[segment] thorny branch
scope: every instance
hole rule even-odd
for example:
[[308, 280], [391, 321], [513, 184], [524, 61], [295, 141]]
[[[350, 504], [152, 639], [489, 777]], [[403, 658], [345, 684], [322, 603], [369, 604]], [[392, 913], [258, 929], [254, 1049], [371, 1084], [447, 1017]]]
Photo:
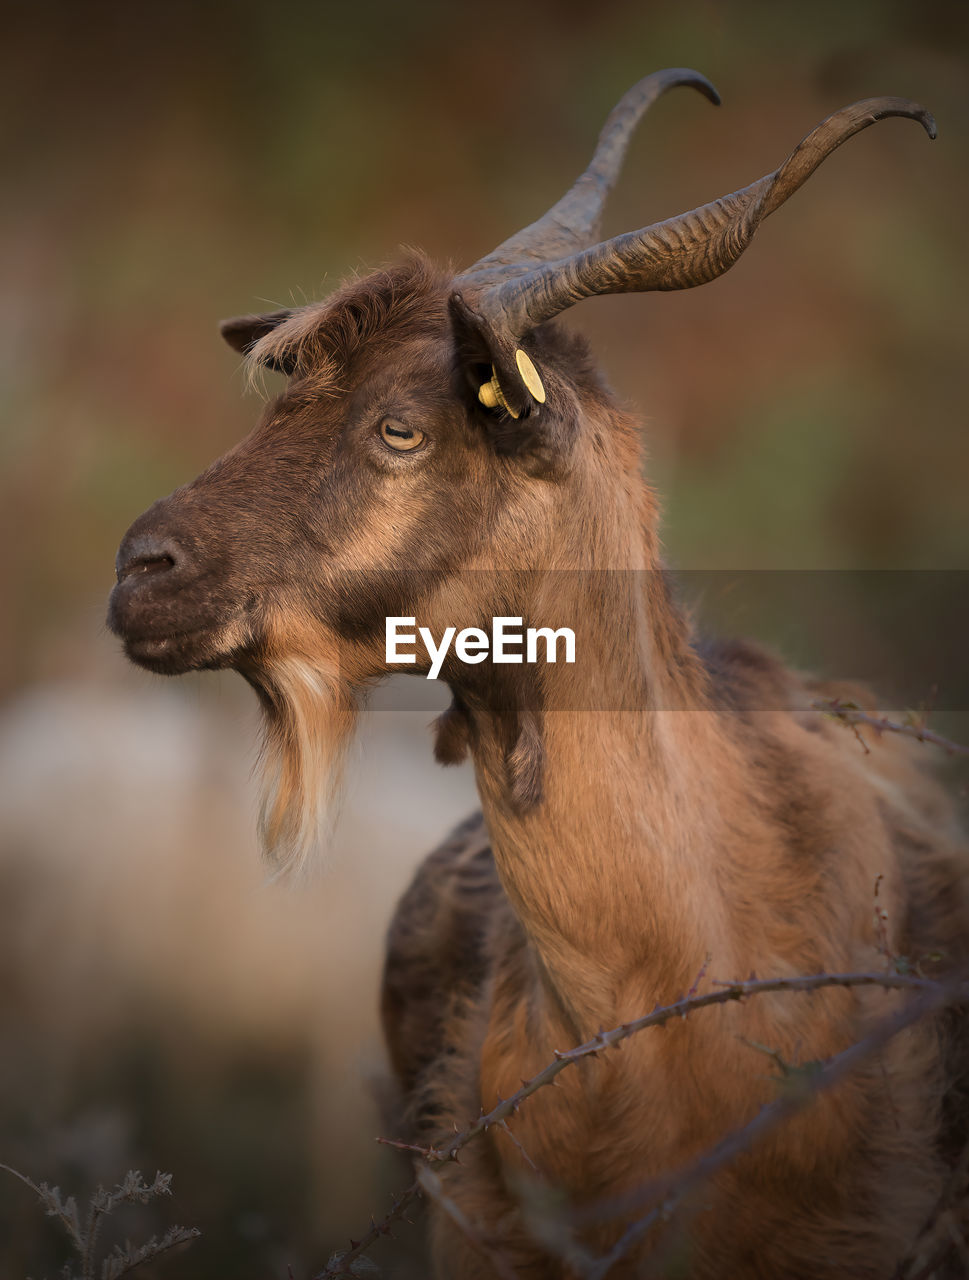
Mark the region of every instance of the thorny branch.
[[[862, 725], [872, 728], [879, 734], [887, 732], [910, 737], [924, 743], [934, 744], [950, 755], [960, 755], [969, 756], [969, 747], [944, 737], [931, 730], [917, 717], [913, 715], [903, 721], [896, 721], [887, 717], [870, 715], [852, 702], [831, 698], [817, 698], [812, 701], [813, 708], [823, 714], [828, 715], [855, 729]], [[867, 744], [861, 739], [863, 747], [868, 750]]]
[[[700, 995], [690, 994], [667, 1006], [658, 1006], [648, 1014], [608, 1031], [603, 1030], [582, 1045], [556, 1054], [553, 1062], [523, 1084], [521, 1088], [441, 1146], [422, 1148], [389, 1140], [383, 1141], [413, 1152], [427, 1162], [426, 1167], [435, 1170], [458, 1157], [459, 1150], [493, 1126], [503, 1124], [538, 1090], [551, 1084], [564, 1069], [618, 1045], [634, 1034], [679, 1018], [684, 1018], [706, 1007], [742, 1000], [770, 992], [812, 992], [823, 988], [872, 986], [924, 992], [931, 1009], [952, 1002], [965, 992], [965, 981], [943, 984], [913, 974], [864, 972], [860, 973], [824, 973], [786, 978], [758, 979], [752, 975], [747, 981], [714, 982], [715, 990]], [[352, 1264], [400, 1219], [408, 1207], [421, 1197], [422, 1189], [419, 1180], [398, 1195], [387, 1215], [378, 1223], [373, 1223], [359, 1240], [352, 1240], [350, 1249], [334, 1255], [315, 1280], [332, 1280], [353, 1275]], [[851, 1049], [865, 1052], [878, 1030]], [[746, 1141], [757, 1138], [759, 1130], [746, 1134]], [[923, 1017], [927, 1010], [920, 1007], [917, 1017]], [[917, 1000], [909, 1009], [922, 1004]], [[896, 1032], [885, 1032], [886, 1039]]]
[[664, 1188], [654, 1187], [636, 1199], [658, 1201], [647, 1214], [632, 1223], [608, 1253], [583, 1270], [583, 1280], [601, 1280], [657, 1225], [667, 1221], [693, 1191], [704, 1184], [717, 1172], [811, 1102], [818, 1094], [833, 1087], [905, 1029], [965, 995], [967, 987], [965, 977], [931, 984], [904, 1008], [883, 1019], [861, 1040], [822, 1063], [812, 1064], [813, 1069], [804, 1068], [797, 1076], [787, 1074], [783, 1094], [765, 1106], [748, 1124], [726, 1136], [693, 1164], [673, 1176]]

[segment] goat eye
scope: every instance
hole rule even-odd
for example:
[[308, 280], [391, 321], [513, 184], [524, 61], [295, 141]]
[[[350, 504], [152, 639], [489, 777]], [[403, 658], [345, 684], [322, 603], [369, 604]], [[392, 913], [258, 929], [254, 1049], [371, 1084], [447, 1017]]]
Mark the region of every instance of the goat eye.
[[401, 451], [410, 451], [422, 444], [425, 438], [424, 433], [418, 429], [413, 428], [393, 418], [386, 418], [381, 421], [379, 430], [382, 440], [393, 449]]

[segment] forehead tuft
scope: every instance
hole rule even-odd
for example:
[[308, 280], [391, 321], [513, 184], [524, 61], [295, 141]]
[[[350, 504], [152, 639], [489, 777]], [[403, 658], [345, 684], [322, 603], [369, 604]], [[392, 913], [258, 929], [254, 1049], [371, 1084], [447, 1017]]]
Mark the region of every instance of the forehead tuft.
[[346, 282], [328, 299], [296, 309], [286, 319], [258, 341], [247, 355], [246, 363], [251, 373], [264, 366], [287, 369], [295, 378], [318, 374], [329, 377], [351, 364], [365, 346], [378, 339], [394, 342], [439, 332], [446, 315], [446, 302], [452, 278], [435, 268], [423, 256], [415, 256], [405, 263]]

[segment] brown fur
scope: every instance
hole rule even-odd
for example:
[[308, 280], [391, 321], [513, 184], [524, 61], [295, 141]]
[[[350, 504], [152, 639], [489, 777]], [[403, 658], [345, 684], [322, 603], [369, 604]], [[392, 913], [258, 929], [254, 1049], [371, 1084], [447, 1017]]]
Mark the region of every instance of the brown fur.
[[[638, 429], [605, 392], [581, 342], [547, 325], [523, 341], [547, 388], [548, 403], [521, 423], [485, 410], [474, 397], [479, 358], [448, 306], [449, 279], [419, 261], [351, 284], [329, 302], [226, 329], [235, 347], [292, 375], [250, 438], [138, 520], [123, 543], [110, 619], [134, 659], [159, 671], [234, 665], [261, 691], [278, 780], [267, 804], [266, 839], [284, 858], [304, 862], [320, 827], [317, 804], [367, 685], [384, 673], [383, 619], [411, 614], [438, 634], [505, 614], [576, 631], [577, 664], [518, 667], [444, 665], [455, 703], [437, 726], [437, 757], [446, 764], [472, 753], [483, 811], [429, 858], [402, 901], [390, 933], [382, 1006], [388, 1046], [415, 1133], [437, 1143], [573, 1044], [683, 994], [710, 954], [710, 975], [726, 978], [874, 968], [885, 963], [873, 917], [876, 881], [892, 952], [964, 961], [967, 944], [966, 856], [948, 804], [904, 742], [877, 739], [866, 756], [853, 736], [810, 709], [817, 689], [750, 644], [700, 650], [670, 591], [659, 554], [655, 499], [641, 479]], [[810, 997], [782, 994], [719, 1007], [629, 1041], [620, 1054], [584, 1062], [528, 1101], [512, 1127], [475, 1142], [445, 1174], [446, 1191], [524, 1277], [566, 1277], [522, 1212], [518, 1186], [536, 1175], [581, 1209], [611, 1201], [694, 1159], [776, 1094], [764, 1045], [794, 1063], [827, 1057], [854, 1042], [899, 999], [883, 989], [829, 990]], [[963, 1023], [956, 1016], [920, 1025], [717, 1177], [677, 1226], [649, 1237], [698, 1280], [833, 1276], [886, 1280], [932, 1207], [965, 1126]], [[431, 1214], [436, 1275], [466, 1280], [491, 1274], [447, 1217]], [[402, 456], [380, 443], [378, 425], [385, 414], [420, 427], [426, 446]], [[601, 1252], [621, 1234], [622, 1221], [607, 1216], [580, 1229], [584, 1244]], [[609, 1274], [644, 1275], [645, 1251]]]

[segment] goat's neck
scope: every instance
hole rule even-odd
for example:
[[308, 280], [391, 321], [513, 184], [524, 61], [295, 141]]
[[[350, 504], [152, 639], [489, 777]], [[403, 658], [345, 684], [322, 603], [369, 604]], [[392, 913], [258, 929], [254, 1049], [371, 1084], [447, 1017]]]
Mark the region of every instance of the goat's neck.
[[[609, 571], [559, 568], [543, 580], [530, 604], [538, 625], [576, 625], [576, 664], [505, 668], [516, 675], [495, 690], [494, 701], [469, 690], [472, 748], [481, 799], [503, 885], [538, 957], [538, 968], [577, 1030], [584, 1034], [684, 991], [710, 949], [727, 961], [713, 874], [696, 852], [711, 845], [698, 828], [715, 805], [698, 803], [699, 792], [709, 801], [714, 769], [699, 762], [715, 757], [715, 748], [703, 740], [713, 718], [702, 712], [704, 678], [680, 616], [668, 596], [651, 533], [653, 516], [649, 495], [633, 483], [601, 519], [581, 507], [581, 494], [569, 515], [580, 523], [598, 519], [599, 562], [610, 565]], [[557, 542], [560, 563], [567, 532]]]

